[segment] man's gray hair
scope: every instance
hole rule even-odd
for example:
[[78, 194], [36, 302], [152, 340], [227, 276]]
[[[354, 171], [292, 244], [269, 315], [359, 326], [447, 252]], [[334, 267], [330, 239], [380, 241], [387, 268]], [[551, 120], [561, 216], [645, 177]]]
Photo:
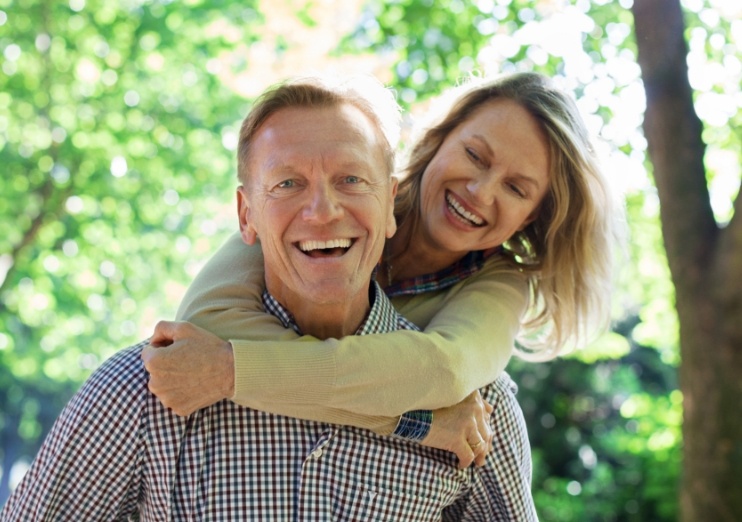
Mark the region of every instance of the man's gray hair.
[[271, 87], [257, 98], [251, 110], [242, 123], [239, 139], [238, 156], [238, 175], [241, 182], [246, 183], [247, 179], [250, 148], [253, 138], [260, 127], [270, 116], [279, 110], [294, 107], [331, 107], [343, 104], [349, 104], [359, 109], [373, 122], [382, 137], [385, 161], [390, 177], [394, 168], [394, 156], [400, 134], [400, 109], [395, 99], [394, 93], [375, 78], [367, 75], [350, 76], [302, 77], [289, 80]]

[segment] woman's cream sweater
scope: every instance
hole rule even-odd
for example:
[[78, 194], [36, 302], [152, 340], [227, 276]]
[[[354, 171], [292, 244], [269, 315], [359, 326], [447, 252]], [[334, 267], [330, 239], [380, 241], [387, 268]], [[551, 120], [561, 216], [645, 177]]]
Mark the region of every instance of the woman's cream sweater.
[[524, 277], [496, 261], [488, 261], [480, 271], [447, 289], [393, 298], [393, 304], [404, 317], [423, 328], [424, 332], [404, 331], [375, 335], [319, 340], [308, 336], [300, 337], [262, 309], [261, 299], [264, 283], [263, 260], [259, 246], [247, 247], [235, 233], [205, 266], [189, 288], [177, 314], [178, 320], [190, 321], [233, 343], [235, 365], [235, 393], [232, 400], [242, 405], [274, 413], [323, 422], [352, 425], [387, 434], [393, 431], [401, 414], [416, 409], [437, 409], [458, 403], [474, 390], [495, 380], [505, 367], [512, 353], [514, 340], [527, 304], [527, 285]]

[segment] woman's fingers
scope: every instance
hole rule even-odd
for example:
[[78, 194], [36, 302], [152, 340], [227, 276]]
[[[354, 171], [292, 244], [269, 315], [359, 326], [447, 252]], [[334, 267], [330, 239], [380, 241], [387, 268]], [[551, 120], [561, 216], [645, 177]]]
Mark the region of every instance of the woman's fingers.
[[455, 453], [459, 460], [459, 468], [465, 468], [474, 463], [480, 466], [485, 464], [486, 458], [492, 448], [493, 434], [489, 420], [493, 407], [483, 400], [479, 392], [475, 391], [459, 403], [453, 406], [433, 411], [433, 422], [430, 433], [423, 441], [424, 445], [446, 450]]

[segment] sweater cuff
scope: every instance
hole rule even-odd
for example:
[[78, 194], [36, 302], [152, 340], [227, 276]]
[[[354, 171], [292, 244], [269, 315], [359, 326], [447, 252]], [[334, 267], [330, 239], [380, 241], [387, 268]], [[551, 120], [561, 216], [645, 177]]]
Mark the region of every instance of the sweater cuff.
[[400, 418], [397, 426], [393, 434], [394, 436], [408, 440], [417, 442], [421, 442], [429, 433], [433, 420], [433, 412], [429, 410], [414, 410], [403, 414]]

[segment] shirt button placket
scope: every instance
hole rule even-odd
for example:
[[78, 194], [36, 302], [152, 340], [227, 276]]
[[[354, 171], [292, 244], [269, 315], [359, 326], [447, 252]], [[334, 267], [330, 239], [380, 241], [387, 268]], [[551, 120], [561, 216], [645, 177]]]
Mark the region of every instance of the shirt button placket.
[[326, 439], [319, 444], [309, 455], [315, 460], [317, 460], [323, 456], [324, 452], [324, 448], [329, 444], [333, 437], [337, 434], [337, 430], [332, 430], [327, 434]]

